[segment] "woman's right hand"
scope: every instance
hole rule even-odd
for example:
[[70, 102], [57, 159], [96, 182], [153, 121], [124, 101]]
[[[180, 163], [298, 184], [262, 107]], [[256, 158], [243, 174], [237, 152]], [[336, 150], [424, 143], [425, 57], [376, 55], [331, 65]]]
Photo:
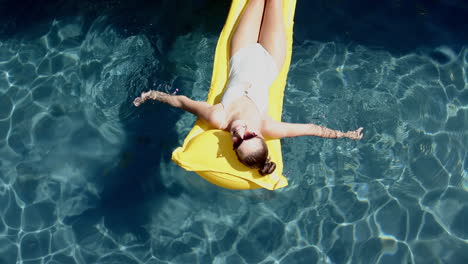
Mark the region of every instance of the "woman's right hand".
[[363, 127], [360, 127], [360, 128], [354, 131], [349, 131], [345, 133], [344, 132], [344, 136], [351, 139], [358, 140], [362, 139], [363, 135], [362, 133]]

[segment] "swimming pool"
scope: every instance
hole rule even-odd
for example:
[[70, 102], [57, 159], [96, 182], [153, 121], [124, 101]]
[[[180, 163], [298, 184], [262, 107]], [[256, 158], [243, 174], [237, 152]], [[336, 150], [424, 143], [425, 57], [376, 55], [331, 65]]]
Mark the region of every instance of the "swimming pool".
[[0, 263], [466, 263], [468, 259], [468, 157], [468, 92], [467, 87], [468, 51], [462, 21], [468, 9], [466, 4], [450, 1], [419, 5], [390, 0], [376, 6], [373, 1], [312, 3], [298, 0], [292, 63], [285, 95], [283, 120], [291, 122], [311, 122], [343, 130], [365, 126], [365, 138], [360, 141], [306, 138], [282, 140], [285, 170], [290, 186], [273, 192], [264, 190], [236, 191], [221, 189], [178, 167], [170, 159], [171, 151], [180, 144], [195, 120], [191, 115], [157, 104], [135, 108], [130, 104], [137, 94], [149, 88], [175, 90], [199, 100], [205, 99], [211, 76], [213, 52], [230, 4], [219, 1], [166, 1], [150, 4], [139, 1], [109, 1], [43, 5], [31, 2], [28, 9], [14, 1], [5, 1], [1, 11], [0, 51]]

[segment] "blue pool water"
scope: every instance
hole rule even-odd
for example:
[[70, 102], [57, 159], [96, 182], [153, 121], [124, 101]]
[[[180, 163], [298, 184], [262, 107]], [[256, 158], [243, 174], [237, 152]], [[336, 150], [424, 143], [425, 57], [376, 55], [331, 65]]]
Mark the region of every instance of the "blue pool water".
[[311, 263], [468, 263], [468, 257], [468, 44], [464, 24], [468, 8], [462, 1], [438, 1], [415, 3], [400, 1], [298, 1], [293, 56], [285, 96], [283, 120], [290, 122], [311, 122], [343, 130], [365, 127], [365, 137], [362, 141], [334, 140], [306, 137], [282, 140], [285, 170], [290, 186], [273, 192], [265, 190], [237, 191], [221, 189], [178, 167], [170, 159], [171, 151], [179, 146], [195, 120], [191, 115], [162, 105], [149, 103], [140, 108], [132, 107], [131, 102], [141, 91], [152, 89], [178, 90], [198, 100], [205, 100], [210, 82], [215, 45], [229, 7], [228, 1], [156, 1], [150, 4], [139, 1], [113, 1], [109, 0], [43, 4], [35, 1], [0, 1], [0, 263]]

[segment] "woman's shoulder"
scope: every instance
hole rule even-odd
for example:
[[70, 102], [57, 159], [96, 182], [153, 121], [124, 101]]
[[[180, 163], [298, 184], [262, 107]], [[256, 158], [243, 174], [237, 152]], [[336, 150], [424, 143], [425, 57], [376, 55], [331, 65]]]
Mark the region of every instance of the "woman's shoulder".
[[261, 115], [262, 126], [263, 125], [267, 124], [272, 121], [273, 121], [272, 117], [269, 115], [267, 111], [265, 112]]
[[275, 129], [276, 128], [275, 126], [277, 122], [274, 120], [272, 118], [269, 114], [265, 112], [262, 116], [261, 125], [261, 132], [264, 136], [269, 137], [274, 133], [272, 133]]
[[212, 106], [212, 110], [210, 113], [207, 121], [212, 127], [218, 129], [225, 130], [227, 126], [227, 114], [225, 109], [221, 103], [219, 103]]

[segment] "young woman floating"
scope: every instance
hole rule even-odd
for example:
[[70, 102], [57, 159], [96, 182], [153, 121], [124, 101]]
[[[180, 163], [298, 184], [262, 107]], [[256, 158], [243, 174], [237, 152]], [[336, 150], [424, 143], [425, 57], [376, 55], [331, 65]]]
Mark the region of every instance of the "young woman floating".
[[282, 0], [250, 0], [231, 39], [230, 48], [230, 66], [227, 86], [220, 103], [213, 105], [200, 101], [195, 101], [183, 95], [173, 95], [158, 91], [151, 90], [143, 93], [134, 100], [134, 105], [138, 106], [150, 99], [159, 101], [192, 113], [215, 129], [227, 130], [231, 135], [234, 149], [240, 162], [249, 167], [257, 169], [262, 176], [272, 173], [276, 167], [275, 162], [269, 159], [265, 138], [283, 138], [309, 135], [327, 138], [347, 138], [359, 140], [363, 137], [362, 127], [353, 131], [343, 132], [312, 124], [285, 123], [273, 120], [268, 114], [268, 99], [269, 89], [284, 62], [286, 54], [286, 37], [283, 23]]

